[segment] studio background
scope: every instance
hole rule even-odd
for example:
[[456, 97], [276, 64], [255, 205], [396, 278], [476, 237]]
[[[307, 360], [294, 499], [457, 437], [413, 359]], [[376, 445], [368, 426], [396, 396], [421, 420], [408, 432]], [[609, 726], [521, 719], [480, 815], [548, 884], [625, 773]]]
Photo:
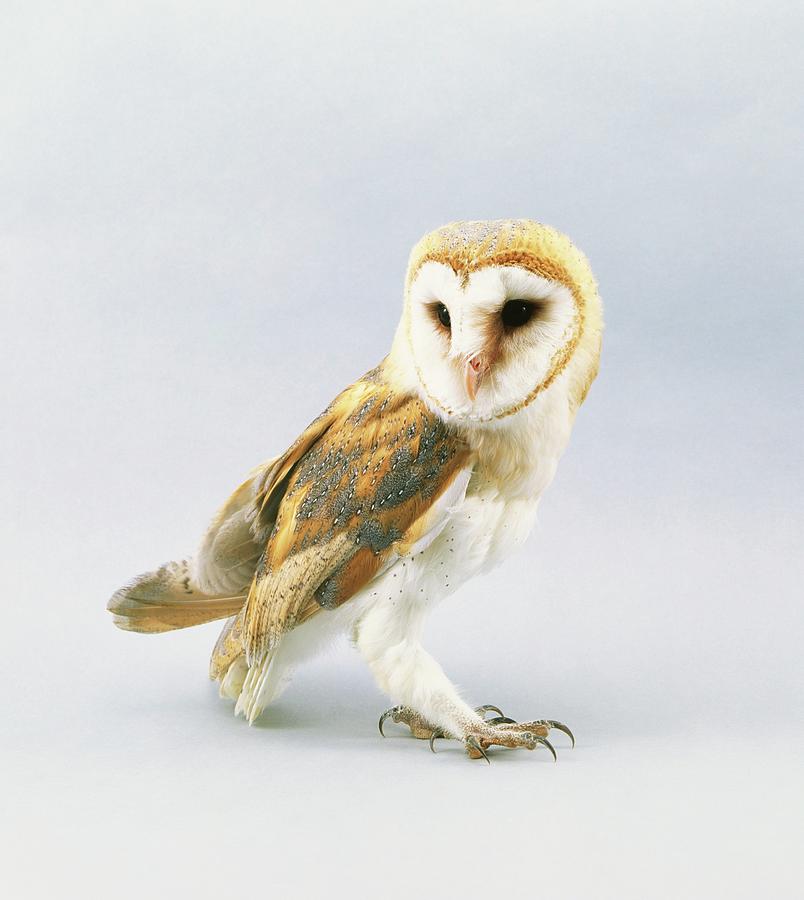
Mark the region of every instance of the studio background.
[[[801, 897], [804, 705], [802, 649], [802, 354], [800, 104], [801, 7], [797, 4], [583, 2], [46, 4], [3, 2], [0, 32], [0, 254], [2, 417], [2, 840], [8, 897], [85, 896], [410, 896], [695, 897]], [[387, 704], [358, 655], [345, 644], [299, 673], [283, 699], [249, 730], [205, 678], [218, 624], [150, 638], [116, 631], [104, 607], [109, 595], [132, 575], [191, 552], [212, 513], [253, 465], [285, 448], [333, 395], [386, 354], [398, 318], [407, 253], [422, 233], [452, 219], [533, 217], [564, 230], [587, 253], [600, 284], [607, 319], [602, 366], [540, 514], [540, 528], [514, 560], [445, 601], [431, 620], [426, 643], [471, 701], [497, 704], [514, 717], [557, 716], [576, 730], [574, 752], [558, 738], [559, 765], [544, 752], [497, 752], [489, 768], [442, 741], [436, 756], [397, 729], [383, 742], [375, 721]]]

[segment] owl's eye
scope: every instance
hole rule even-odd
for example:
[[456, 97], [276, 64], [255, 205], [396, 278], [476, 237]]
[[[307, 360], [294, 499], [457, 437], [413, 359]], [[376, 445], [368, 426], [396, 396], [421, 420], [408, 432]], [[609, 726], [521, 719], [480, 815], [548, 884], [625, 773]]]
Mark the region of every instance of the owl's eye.
[[534, 304], [529, 301], [513, 299], [506, 302], [501, 311], [501, 318], [504, 325], [509, 328], [518, 328], [525, 325], [532, 317], [534, 310]]
[[449, 312], [447, 308], [443, 303], [439, 303], [436, 308], [436, 314], [440, 323], [449, 330], [451, 326], [451, 321]]

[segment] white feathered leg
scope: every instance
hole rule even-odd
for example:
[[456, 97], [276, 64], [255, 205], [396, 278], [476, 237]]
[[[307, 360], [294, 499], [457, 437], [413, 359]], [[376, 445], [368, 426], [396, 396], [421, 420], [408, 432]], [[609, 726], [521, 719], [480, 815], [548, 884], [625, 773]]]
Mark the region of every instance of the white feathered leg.
[[501, 713], [496, 707], [481, 707], [476, 711], [464, 702], [439, 665], [424, 649], [419, 640], [425, 608], [420, 605], [409, 605], [389, 599], [376, 605], [360, 619], [355, 630], [356, 645], [369, 665], [379, 686], [401, 706], [387, 712], [382, 718], [391, 715], [393, 721], [407, 723], [415, 737], [448, 736], [463, 742], [470, 757], [487, 759], [486, 750], [492, 745], [533, 750], [541, 746], [546, 747], [555, 760], [556, 752], [548, 738], [551, 729], [557, 729], [570, 737], [574, 747], [574, 738], [569, 728], [559, 721], [542, 719], [518, 723], [501, 715], [487, 721], [479, 713], [491, 710]]
[[427, 653], [420, 642], [420, 637], [426, 606], [389, 600], [378, 603], [362, 616], [355, 629], [356, 645], [371, 669], [379, 687], [396, 702], [418, 713], [421, 718], [451, 737], [463, 740], [468, 733], [482, 726], [483, 720], [460, 696], [435, 659]]

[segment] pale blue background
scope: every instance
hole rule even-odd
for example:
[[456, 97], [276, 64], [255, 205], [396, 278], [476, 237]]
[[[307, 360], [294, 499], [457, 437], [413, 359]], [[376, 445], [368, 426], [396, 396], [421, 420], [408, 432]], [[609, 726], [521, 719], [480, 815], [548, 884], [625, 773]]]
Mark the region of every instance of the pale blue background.
[[[802, 689], [802, 257], [800, 4], [582, 2], [45, 4], [4, 0], [0, 5], [0, 293], [2, 301], [3, 708], [4, 845], [15, 897], [181, 893], [185, 896], [409, 896], [696, 897], [801, 896]], [[385, 704], [357, 656], [344, 646], [306, 671], [255, 730], [234, 719], [204, 677], [215, 626], [148, 639], [115, 631], [103, 607], [109, 594], [132, 574], [191, 550], [210, 514], [253, 464], [283, 449], [337, 391], [386, 353], [398, 314], [407, 252], [422, 232], [452, 219], [531, 216], [567, 231], [588, 254], [599, 280], [608, 318], [603, 363], [532, 539], [516, 560], [444, 605], [433, 618], [428, 644], [473, 701], [497, 703], [518, 718], [550, 714], [570, 722], [580, 741], [553, 766], [545, 754], [497, 754], [489, 770], [444, 743], [437, 757], [399, 732], [383, 743], [373, 729]]]

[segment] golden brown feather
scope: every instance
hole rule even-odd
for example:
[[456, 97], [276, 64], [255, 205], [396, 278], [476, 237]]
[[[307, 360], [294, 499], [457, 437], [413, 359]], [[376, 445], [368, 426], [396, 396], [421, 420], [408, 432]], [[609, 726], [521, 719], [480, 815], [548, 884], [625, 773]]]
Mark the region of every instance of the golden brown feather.
[[466, 465], [469, 452], [455, 431], [431, 413], [417, 397], [395, 393], [383, 379], [381, 370], [375, 370], [343, 392], [292, 448], [277, 477], [259, 500], [258, 530], [278, 501], [277, 513], [244, 610], [245, 645], [250, 660], [273, 648], [280, 636], [321, 609], [335, 609], [368, 583], [388, 561], [414, 544], [423, 533], [428, 511]]

